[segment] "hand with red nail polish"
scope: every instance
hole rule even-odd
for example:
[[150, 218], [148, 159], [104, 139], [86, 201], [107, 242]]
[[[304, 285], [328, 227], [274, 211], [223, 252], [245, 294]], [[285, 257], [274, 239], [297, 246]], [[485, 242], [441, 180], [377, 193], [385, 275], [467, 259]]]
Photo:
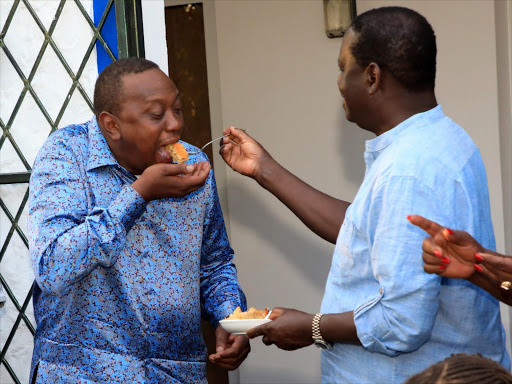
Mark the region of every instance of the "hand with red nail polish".
[[424, 270], [428, 273], [435, 273], [447, 277], [469, 279], [475, 272], [475, 254], [486, 250], [472, 237], [467, 233], [462, 231], [454, 230], [444, 227], [435, 222], [418, 215], [411, 215], [407, 218], [411, 223], [421, 228], [431, 236], [424, 240], [422, 246], [423, 252]]
[[502, 282], [512, 282], [512, 257], [484, 249], [471, 235], [466, 232], [445, 228], [435, 222], [418, 215], [411, 215], [406, 218], [413, 224], [425, 230], [430, 236], [425, 239], [422, 246], [423, 252], [424, 270], [429, 273], [434, 273], [446, 277], [467, 279], [476, 285], [486, 290], [502, 302], [512, 305], [512, 291], [501, 289]]

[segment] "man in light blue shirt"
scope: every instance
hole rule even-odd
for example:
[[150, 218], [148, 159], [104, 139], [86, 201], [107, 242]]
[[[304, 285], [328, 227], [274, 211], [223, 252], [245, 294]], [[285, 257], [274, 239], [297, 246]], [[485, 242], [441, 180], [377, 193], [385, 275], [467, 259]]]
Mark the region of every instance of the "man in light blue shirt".
[[314, 315], [292, 309], [274, 308], [271, 317], [273, 321], [247, 332], [250, 338], [261, 336], [264, 343], [291, 350], [314, 344], [322, 349], [322, 383], [401, 384], [410, 376], [455, 353], [480, 353], [510, 368], [498, 303], [491, 295], [467, 282], [424, 273], [421, 258], [424, 231], [408, 223], [407, 216], [413, 213], [424, 214], [446, 226], [468, 231], [488, 249], [495, 247], [491, 221], [486, 173], [479, 151], [467, 133], [444, 114], [435, 97], [436, 45], [434, 32], [425, 18], [412, 10], [401, 7], [383, 7], [358, 15], [344, 37], [338, 61], [340, 72], [338, 83], [347, 119], [376, 134], [376, 138], [367, 142], [364, 157], [366, 164], [365, 178], [352, 204], [328, 196], [306, 184], [282, 167], [256, 142], [243, 131], [232, 128], [225, 130], [238, 145], [225, 143], [221, 150], [224, 160], [239, 173], [252, 177], [289, 207], [312, 231], [336, 245], [320, 313]]

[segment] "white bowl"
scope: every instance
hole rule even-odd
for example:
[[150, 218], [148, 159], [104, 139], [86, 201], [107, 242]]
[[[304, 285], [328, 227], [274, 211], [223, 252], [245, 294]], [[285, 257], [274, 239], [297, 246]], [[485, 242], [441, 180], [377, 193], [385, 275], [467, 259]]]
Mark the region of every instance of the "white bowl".
[[244, 335], [249, 330], [257, 326], [273, 321], [269, 319], [242, 319], [240, 320], [220, 320], [220, 324], [227, 332], [238, 335]]

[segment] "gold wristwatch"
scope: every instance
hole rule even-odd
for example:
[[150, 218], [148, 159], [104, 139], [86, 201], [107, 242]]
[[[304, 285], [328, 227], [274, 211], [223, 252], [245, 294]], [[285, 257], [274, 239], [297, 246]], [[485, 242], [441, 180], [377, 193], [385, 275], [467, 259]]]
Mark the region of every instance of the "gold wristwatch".
[[331, 348], [332, 348], [332, 344], [323, 339], [320, 329], [320, 320], [323, 315], [323, 313], [317, 313], [314, 317], [312, 323], [312, 337], [314, 341], [314, 345], [319, 348], [322, 349], [327, 350]]

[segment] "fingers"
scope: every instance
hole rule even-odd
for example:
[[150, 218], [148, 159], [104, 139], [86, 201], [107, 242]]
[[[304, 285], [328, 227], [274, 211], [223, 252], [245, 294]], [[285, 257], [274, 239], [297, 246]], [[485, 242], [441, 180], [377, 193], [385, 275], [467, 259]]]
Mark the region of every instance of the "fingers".
[[512, 257], [498, 254], [482, 253], [477, 253], [477, 257], [481, 259], [481, 263], [494, 268], [502, 272], [510, 274], [512, 279]]
[[273, 344], [273, 342], [271, 339], [270, 335], [268, 335], [265, 331], [264, 326], [259, 326], [254, 328], [253, 328], [247, 332], [247, 336], [251, 339], [252, 339], [259, 336], [263, 336], [262, 338], [262, 342], [266, 345], [268, 346]]
[[227, 346], [230, 335], [229, 333], [220, 327], [221, 328], [217, 329], [215, 334], [216, 336], [216, 352], [218, 353], [224, 350]]
[[[265, 325], [260, 325], [260, 326], [250, 329], [247, 333], [247, 337], [250, 339], [252, 339], [259, 336], [264, 336], [265, 334], [265, 330], [264, 332]], [[272, 314], [271, 315], [272, 317]]]
[[239, 128], [233, 127], [235, 126], [230, 126], [230, 127], [223, 130], [223, 135], [227, 135], [228, 134], [233, 137], [227, 138], [224, 138], [223, 141], [226, 139], [229, 139], [234, 137], [237, 138], [248, 136], [245, 131], [245, 130]]
[[438, 245], [431, 236], [427, 238], [425, 238], [422, 244], [422, 248], [425, 253], [438, 256], [435, 254], [440, 250]]
[[[424, 271], [430, 274], [442, 274], [446, 270], [446, 266], [447, 262], [443, 262], [441, 257], [437, 255], [431, 253], [423, 252], [422, 256], [424, 263]], [[444, 260], [449, 261], [450, 260]]]
[[166, 176], [170, 176], [187, 175], [191, 174], [196, 171], [197, 165], [195, 164], [178, 164], [170, 163], [164, 165], [164, 172]]
[[249, 139], [251, 136], [247, 134], [245, 130], [240, 128], [236, 128], [232, 126], [228, 128], [223, 130], [223, 134], [226, 135], [231, 135], [228, 137], [224, 137], [221, 141], [220, 145], [221, 147], [220, 152], [227, 144], [237, 145]]
[[236, 369], [240, 365], [250, 352], [250, 346], [248, 338], [246, 336], [238, 335], [233, 335], [227, 334], [231, 343], [228, 343], [223, 346], [218, 345], [216, 353], [209, 356], [209, 360], [220, 367], [230, 370]]
[[438, 232], [444, 228], [435, 222], [427, 219], [419, 215], [411, 215], [406, 218], [412, 223], [412, 224], [418, 226], [430, 235], [433, 236]]
[[[476, 271], [480, 274], [485, 276], [491, 280], [492, 281], [494, 281], [507, 280], [507, 276], [500, 277], [497, 275], [502, 275], [497, 270], [492, 267], [486, 268], [484, 264], [475, 264], [474, 267]], [[493, 271], [497, 273], [493, 273], [493, 272]]]
[[456, 230], [452, 230], [448, 228], [444, 228], [441, 233], [444, 239], [449, 242], [461, 246], [473, 246], [478, 249], [482, 249], [481, 245], [468, 233], [464, 231]]
[[201, 163], [197, 163], [195, 168], [193, 172], [192, 171], [192, 176], [202, 176], [206, 175], [207, 176], [211, 169], [211, 165], [207, 162], [199, 162]]
[[209, 172], [211, 168], [211, 166], [208, 162], [204, 161], [193, 164], [185, 164], [187, 163], [180, 164], [176, 164], [172, 163], [164, 164], [160, 164], [166, 168], [164, 172], [165, 176], [173, 176], [186, 175], [193, 176], [202, 175]]

